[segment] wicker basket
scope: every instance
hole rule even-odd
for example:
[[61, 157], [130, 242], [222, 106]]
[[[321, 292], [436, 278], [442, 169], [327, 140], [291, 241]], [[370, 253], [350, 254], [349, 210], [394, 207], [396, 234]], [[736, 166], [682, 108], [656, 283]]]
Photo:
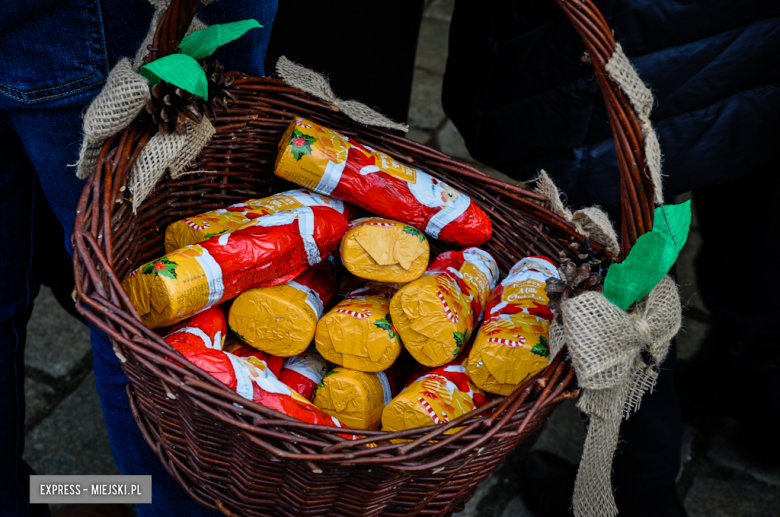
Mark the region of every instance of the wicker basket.
[[[523, 256], [543, 254], [557, 261], [559, 252], [584, 241], [572, 224], [552, 212], [545, 196], [490, 178], [483, 173], [391, 131], [360, 125], [306, 94], [275, 79], [234, 74], [238, 100], [223, 114], [212, 120], [217, 133], [197, 158], [196, 170], [209, 170], [162, 182], [134, 215], [124, 189], [132, 165], [157, 128], [140, 120], [106, 142], [79, 201], [74, 240], [77, 307], [85, 317], [108, 334], [130, 382], [127, 392], [139, 429], [168, 472], [202, 505], [229, 515], [266, 516], [372, 516], [449, 515], [462, 509], [477, 487], [525, 437], [538, 428], [558, 402], [576, 395], [572, 368], [561, 352], [546, 370], [513, 392], [445, 425], [397, 432], [364, 431], [364, 440], [347, 441], [339, 437], [336, 428], [307, 424], [243, 399], [188, 362], [154, 332], [144, 327], [119, 282], [132, 269], [162, 254], [165, 227], [180, 218], [295, 187], [272, 174], [280, 136], [295, 115], [310, 118], [443, 179], [467, 194], [491, 216], [495, 232], [485, 247], [506, 271]], [[616, 47], [610, 30], [590, 0], [575, 5], [558, 0], [585, 42], [607, 104], [616, 141], [623, 191], [623, 256], [652, 220], [652, 186], [645, 174], [641, 131], [627, 99], [604, 74], [604, 65]], [[174, 1], [161, 22], [151, 50], [160, 57], [176, 47], [194, 14], [193, 0]], [[446, 430], [463, 426], [460, 432], [444, 436]]]

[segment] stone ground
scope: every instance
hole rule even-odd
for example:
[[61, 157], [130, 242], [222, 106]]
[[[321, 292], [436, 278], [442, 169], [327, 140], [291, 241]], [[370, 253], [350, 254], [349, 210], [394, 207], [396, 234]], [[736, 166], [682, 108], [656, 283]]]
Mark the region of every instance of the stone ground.
[[[59, 307], [48, 289], [42, 288], [28, 328], [28, 342], [25, 356], [27, 379], [26, 459], [39, 474], [118, 474], [111, 452], [91, 369], [92, 360], [87, 329]], [[677, 489], [691, 517], [768, 517], [780, 514], [780, 468], [764, 468], [742, 457], [729, 440], [735, 423], [722, 417], [686, 422], [683, 444], [683, 459]], [[411, 128], [409, 137], [476, 165], [490, 174], [506, 180], [505, 176], [472, 160], [461, 137], [443, 112], [440, 100], [442, 77], [446, 62], [448, 29], [453, 0], [428, 0], [420, 34], [409, 121]], [[543, 429], [516, 451], [480, 488], [460, 517], [526, 517], [532, 515], [517, 496], [518, 489], [517, 466], [528, 450], [548, 450], [576, 463], [581, 452], [585, 429], [571, 400], [558, 408]], [[686, 307], [683, 328], [678, 341], [680, 359], [690, 358], [696, 353], [708, 328], [709, 316], [698, 297], [692, 262], [701, 242], [694, 220], [691, 234], [678, 263], [678, 274]]]

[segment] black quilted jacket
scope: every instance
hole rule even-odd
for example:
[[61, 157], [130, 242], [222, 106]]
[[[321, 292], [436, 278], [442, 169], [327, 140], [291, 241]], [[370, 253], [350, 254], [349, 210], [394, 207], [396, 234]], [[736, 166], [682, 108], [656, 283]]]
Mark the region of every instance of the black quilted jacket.
[[[572, 205], [600, 204], [608, 208], [619, 206], [619, 184], [616, 156], [604, 104], [590, 65], [583, 60], [584, 46], [567, 18], [553, 0], [492, 0], [488, 2], [456, 0], [443, 95], [444, 109], [465, 138], [469, 150], [475, 158], [517, 179], [527, 180], [543, 167], [555, 178]], [[651, 116], [657, 130], [664, 158], [665, 194], [667, 198], [702, 186], [729, 181], [761, 168], [776, 167], [780, 156], [780, 1], [690, 0], [595, 0], [646, 84], [650, 85], [657, 101]]]

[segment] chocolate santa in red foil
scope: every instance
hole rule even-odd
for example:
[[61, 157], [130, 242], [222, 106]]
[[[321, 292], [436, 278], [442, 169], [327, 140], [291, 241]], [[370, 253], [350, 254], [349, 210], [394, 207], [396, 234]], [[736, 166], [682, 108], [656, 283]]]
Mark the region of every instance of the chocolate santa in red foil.
[[321, 194], [348, 201], [383, 217], [402, 222], [423, 231], [431, 237], [466, 246], [481, 245], [491, 237], [492, 227], [488, 216], [467, 196], [450, 185], [419, 170], [407, 166], [388, 155], [315, 123], [301, 118], [296, 118], [282, 137], [274, 174]]
[[323, 412], [299, 394], [279, 380], [269, 366], [262, 352], [251, 349], [252, 353], [242, 356], [222, 350], [222, 340], [227, 328], [227, 322], [224, 310], [220, 305], [199, 313], [176, 327], [163, 339], [177, 350], [190, 362], [225, 385], [245, 399], [249, 400], [308, 423], [340, 427], [346, 427], [337, 419]]

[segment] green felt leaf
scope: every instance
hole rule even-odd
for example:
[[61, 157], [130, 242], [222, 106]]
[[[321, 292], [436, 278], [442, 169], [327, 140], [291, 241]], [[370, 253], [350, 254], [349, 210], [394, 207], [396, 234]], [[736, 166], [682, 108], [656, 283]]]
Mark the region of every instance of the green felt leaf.
[[230, 329], [241, 341], [246, 342], [246, 339], [238, 332], [231, 326], [229, 326]]
[[653, 230], [639, 238], [624, 262], [612, 265], [606, 275], [603, 293], [606, 298], [625, 311], [635, 302], [646, 296], [672, 267], [687, 239], [691, 220], [690, 200], [679, 205], [666, 205], [656, 208], [654, 215]]
[[154, 77], [175, 85], [195, 95], [202, 97], [207, 100], [208, 96], [208, 82], [204, 71], [197, 61], [188, 55], [180, 54], [173, 54], [158, 59], [142, 67], [140, 72], [150, 80], [150, 74]]
[[141, 67], [140, 74], [147, 79], [150, 87], [161, 82], [159, 77], [158, 77], [153, 73], [149, 71], [144, 69], [144, 67]]
[[322, 380], [319, 382], [315, 388], [314, 395], [313, 393], [312, 400], [315, 396], [316, 398], [316, 393], [318, 389], [324, 387], [324, 379], [338, 372], [334, 370], [332, 370], [323, 376]]
[[263, 26], [253, 19], [248, 19], [234, 22], [213, 25], [185, 36], [179, 46], [183, 54], [187, 55], [197, 60], [202, 59], [210, 55], [219, 47], [240, 37], [253, 28], [261, 28]]

